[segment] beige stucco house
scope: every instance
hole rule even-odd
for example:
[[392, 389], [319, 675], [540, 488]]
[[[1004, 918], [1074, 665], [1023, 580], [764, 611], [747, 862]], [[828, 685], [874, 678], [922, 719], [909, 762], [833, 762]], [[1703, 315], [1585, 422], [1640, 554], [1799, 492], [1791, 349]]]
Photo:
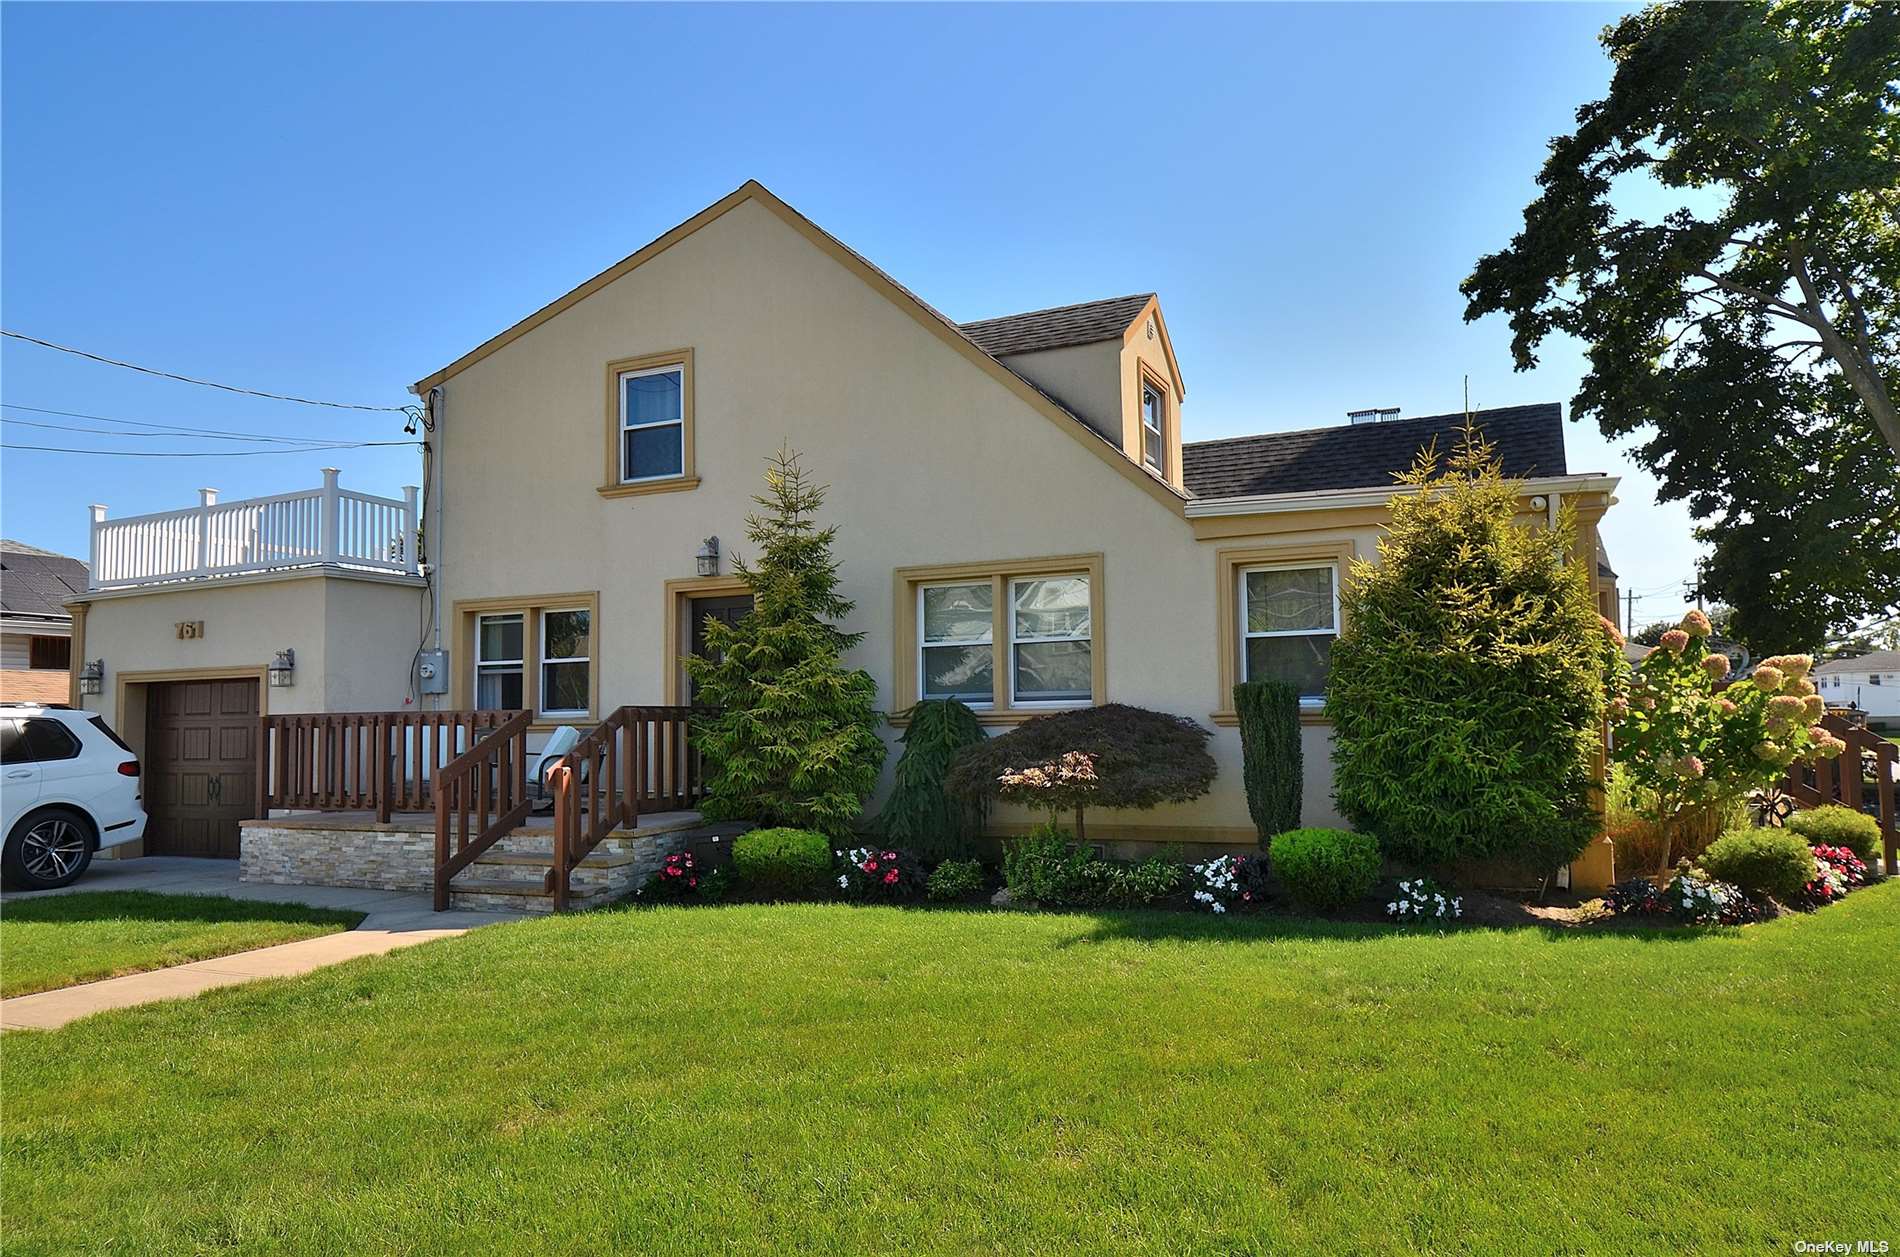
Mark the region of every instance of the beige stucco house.
[[[729, 574], [700, 575], [712, 537], [728, 574], [769, 454], [789, 446], [830, 490], [824, 520], [837, 525], [842, 592], [857, 604], [846, 627], [866, 635], [849, 663], [868, 669], [893, 714], [924, 696], [958, 695], [999, 729], [1062, 706], [1117, 701], [1188, 715], [1211, 727], [1221, 777], [1203, 801], [1146, 812], [1090, 816], [1092, 839], [1252, 845], [1230, 689], [1245, 676], [1271, 672], [1307, 684], [1305, 818], [1333, 823], [1328, 727], [1319, 710], [1341, 579], [1354, 556], [1374, 556], [1393, 476], [1431, 439], [1444, 449], [1461, 416], [1401, 418], [1184, 444], [1185, 375], [1158, 299], [1150, 293], [957, 325], [756, 183], [750, 183], [413, 386], [428, 416], [429, 472], [418, 522], [423, 562], [381, 572], [332, 563], [295, 575], [213, 576], [95, 596], [82, 620], [85, 657], [108, 659], [106, 684], [85, 702], [121, 719], [137, 719], [109, 664], [152, 677], [238, 675], [259, 678], [263, 704], [530, 708], [538, 735], [563, 724], [586, 728], [617, 705], [684, 702], [683, 656], [704, 614], [729, 614], [745, 591]], [[1555, 404], [1479, 412], [1477, 419], [1523, 487], [1527, 527], [1573, 506], [1600, 603], [1613, 614], [1616, 592], [1595, 531], [1617, 482], [1568, 469]], [[274, 651], [297, 645], [295, 683], [275, 690], [262, 682]], [[419, 649], [439, 644], [443, 687], [437, 695], [415, 673]], [[203, 640], [175, 639], [171, 624], [204, 620]], [[1028, 818], [1001, 814], [1004, 832]]]

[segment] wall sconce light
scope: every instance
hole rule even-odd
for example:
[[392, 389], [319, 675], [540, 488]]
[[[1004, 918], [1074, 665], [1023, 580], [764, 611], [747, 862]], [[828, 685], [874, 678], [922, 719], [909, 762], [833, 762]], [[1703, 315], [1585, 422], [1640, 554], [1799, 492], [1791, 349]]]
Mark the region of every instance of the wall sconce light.
[[697, 573], [703, 577], [717, 576], [719, 571], [720, 548], [718, 538], [714, 536], [705, 539], [696, 555]]
[[273, 660], [268, 667], [268, 684], [274, 688], [288, 688], [294, 684], [294, 649], [287, 648], [277, 652]]
[[100, 695], [103, 691], [104, 668], [103, 659], [96, 659], [85, 663], [78, 677], [78, 692], [82, 695]]

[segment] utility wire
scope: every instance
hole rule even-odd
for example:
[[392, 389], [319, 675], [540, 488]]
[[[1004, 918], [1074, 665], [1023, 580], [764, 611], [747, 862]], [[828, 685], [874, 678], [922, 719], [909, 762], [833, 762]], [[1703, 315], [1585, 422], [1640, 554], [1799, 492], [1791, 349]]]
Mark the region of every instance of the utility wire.
[[145, 458], [220, 458], [297, 453], [301, 454], [339, 449], [351, 449], [381, 446], [420, 446], [420, 441], [369, 441], [226, 452], [203, 451], [165, 452], [155, 451], [123, 451], [42, 446], [0, 442], [0, 449], [36, 451], [112, 457]]
[[128, 432], [115, 429], [53, 423], [0, 416], [0, 424], [79, 433], [108, 435], [125, 439], [166, 439], [171, 438], [288, 445], [298, 448], [333, 445], [338, 442], [321, 438], [295, 438], [260, 436], [215, 434], [189, 431], [146, 431]]
[[[23, 411], [36, 414], [95, 421], [145, 428], [158, 429], [180, 434], [192, 433], [261, 440], [286, 441], [316, 440], [327, 441], [335, 439], [333, 435], [309, 438], [272, 436], [174, 423], [164, 423], [120, 418], [111, 416], [38, 407], [9, 402], [0, 401], [0, 408]], [[22, 420], [7, 420], [11, 422], [27, 422]]]
[[376, 412], [410, 413], [411, 407], [367, 405], [320, 400], [235, 386], [147, 367], [115, 359], [7, 329], [0, 329], [1, 335], [112, 366], [186, 383], [262, 398], [330, 408]]

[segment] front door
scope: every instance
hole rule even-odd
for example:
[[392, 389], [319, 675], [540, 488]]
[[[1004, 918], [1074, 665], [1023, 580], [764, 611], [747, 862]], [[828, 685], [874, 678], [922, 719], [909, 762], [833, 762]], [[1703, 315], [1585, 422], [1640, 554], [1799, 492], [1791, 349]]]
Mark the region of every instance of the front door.
[[257, 682], [254, 678], [156, 683], [147, 689], [147, 732], [144, 800], [149, 819], [144, 842], [148, 854], [236, 858], [239, 853], [239, 821], [255, 816], [256, 747], [259, 719]]
[[[706, 620], [710, 618], [733, 626], [752, 608], [753, 600], [750, 594], [691, 598], [688, 610], [691, 627], [690, 653], [697, 658], [711, 658], [706, 641]], [[693, 684], [689, 676], [687, 680], [687, 703], [693, 702]]]

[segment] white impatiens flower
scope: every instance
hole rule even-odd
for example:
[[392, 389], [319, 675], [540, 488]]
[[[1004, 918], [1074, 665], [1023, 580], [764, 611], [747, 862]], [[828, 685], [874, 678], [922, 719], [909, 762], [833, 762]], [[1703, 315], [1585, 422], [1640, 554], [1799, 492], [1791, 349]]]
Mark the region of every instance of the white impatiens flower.
[[838, 882], [841, 889], [848, 889], [849, 885], [849, 879], [847, 875], [839, 875]]

